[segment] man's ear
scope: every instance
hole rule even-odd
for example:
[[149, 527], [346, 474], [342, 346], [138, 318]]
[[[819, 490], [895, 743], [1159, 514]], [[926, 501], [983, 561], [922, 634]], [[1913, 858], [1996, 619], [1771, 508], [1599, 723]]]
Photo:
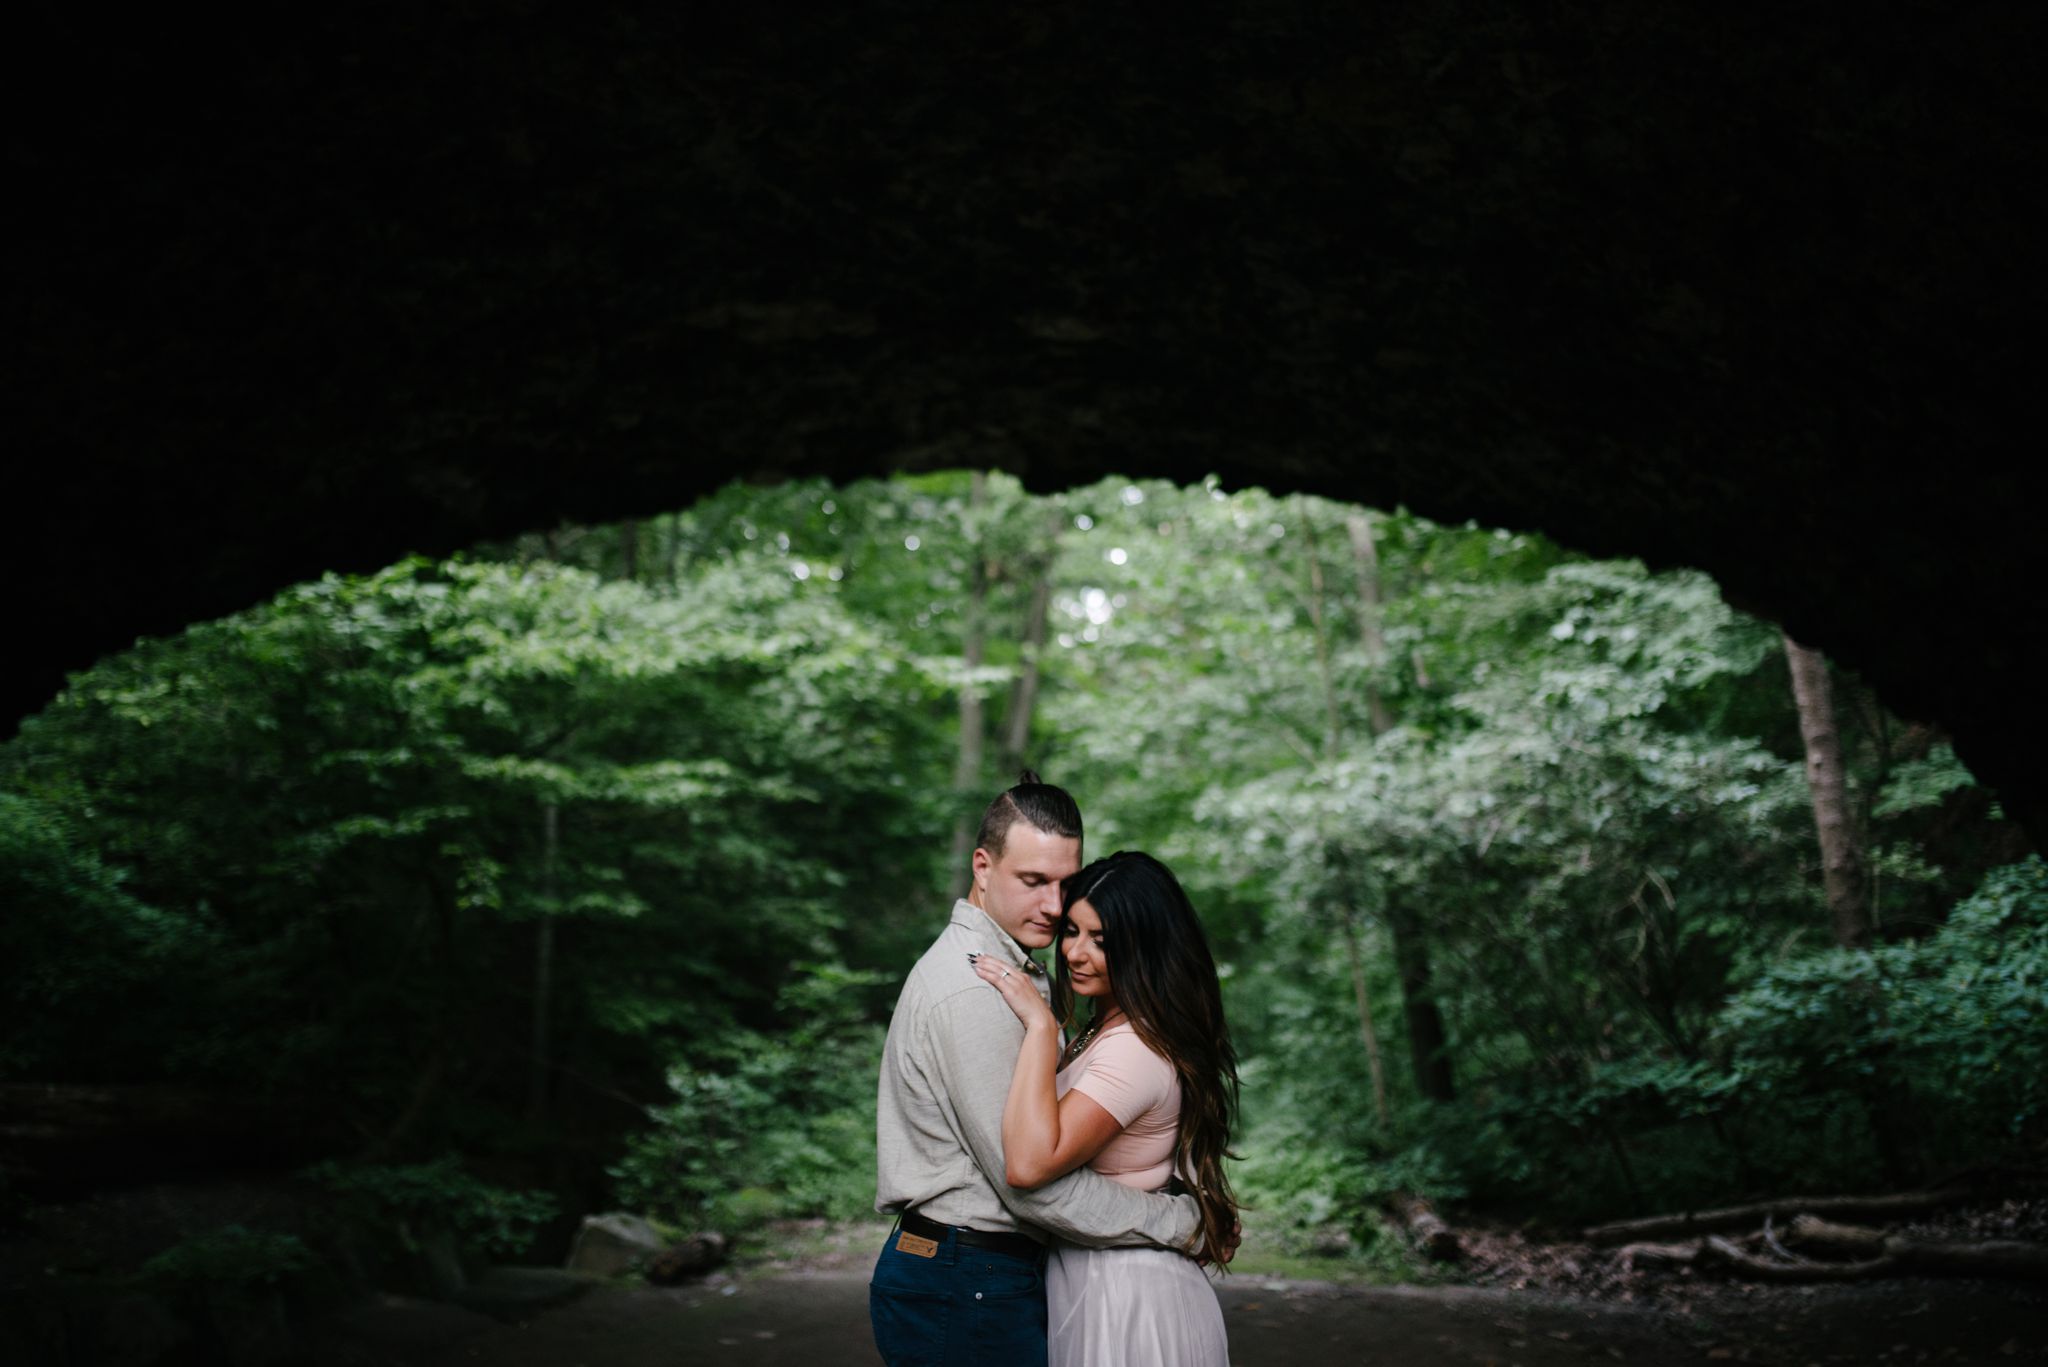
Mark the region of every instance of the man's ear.
[[977, 846], [973, 851], [971, 865], [973, 882], [977, 889], [985, 891], [993, 861], [985, 848]]

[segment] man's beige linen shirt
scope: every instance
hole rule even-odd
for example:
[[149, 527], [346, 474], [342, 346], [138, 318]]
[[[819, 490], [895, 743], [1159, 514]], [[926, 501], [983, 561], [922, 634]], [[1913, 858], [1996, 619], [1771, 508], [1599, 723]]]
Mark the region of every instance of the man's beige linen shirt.
[[991, 952], [1023, 972], [1025, 954], [981, 909], [962, 899], [955, 903], [949, 925], [913, 968], [899, 997], [885, 1044], [878, 1092], [877, 1211], [894, 1214], [910, 1206], [937, 1222], [989, 1231], [1014, 1231], [1095, 1247], [1151, 1243], [1184, 1249], [1197, 1233], [1198, 1217], [1193, 1198], [1140, 1193], [1083, 1168], [1033, 1191], [1012, 1189], [1003, 1179], [1001, 1119], [1025, 1030], [1003, 998], [974, 973], [968, 955]]

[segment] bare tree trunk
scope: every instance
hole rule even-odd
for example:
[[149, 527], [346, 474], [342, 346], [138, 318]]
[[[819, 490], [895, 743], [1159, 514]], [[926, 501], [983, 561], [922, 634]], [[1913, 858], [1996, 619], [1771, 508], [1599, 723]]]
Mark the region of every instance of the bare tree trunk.
[[[1308, 603], [1325, 715], [1324, 761], [1334, 761], [1340, 753], [1343, 742], [1340, 712], [1335, 690], [1324, 610], [1325, 585], [1313, 520], [1305, 498], [1297, 503], [1307, 551], [1309, 587]], [[1390, 1122], [1383, 1059], [1366, 984], [1355, 912], [1348, 908], [1340, 916], [1361, 1036], [1372, 1081], [1376, 1122], [1384, 1129]]]
[[1347, 911], [1342, 919], [1351, 977], [1359, 1020], [1361, 1037], [1366, 1053], [1372, 1085], [1376, 1123], [1383, 1129], [1391, 1124], [1382, 1052], [1373, 1019], [1364, 974], [1356, 914]]
[[1854, 948], [1869, 942], [1870, 930], [1861, 853], [1847, 795], [1846, 772], [1825, 661], [1820, 653], [1797, 643], [1788, 634], [1783, 637], [1806, 755], [1806, 769], [1822, 858], [1825, 893], [1837, 944]]
[[1455, 1099], [1455, 1083], [1443, 1019], [1432, 991], [1432, 969], [1427, 945], [1415, 917], [1409, 912], [1389, 908], [1386, 914], [1402, 988], [1412, 1065], [1420, 1094], [1431, 1101], [1448, 1102]]
[[[953, 784], [958, 810], [950, 849], [951, 889], [954, 898], [965, 896], [972, 882], [970, 863], [977, 815], [972, 809], [971, 797], [980, 787], [985, 747], [984, 707], [977, 685], [970, 679], [963, 681], [959, 702], [959, 740]], [[978, 544], [972, 547], [973, 559], [964, 623], [963, 662], [969, 675], [983, 664], [985, 650], [985, 614], [988, 577]], [[975, 470], [971, 478], [969, 502], [970, 516], [987, 502], [987, 473]]]
[[555, 945], [556, 870], [559, 853], [559, 805], [551, 801], [542, 805], [543, 837], [542, 891], [547, 905], [537, 923], [534, 996], [532, 1019], [531, 1055], [526, 1113], [527, 1119], [538, 1119], [544, 1110], [550, 1066], [550, 1014]]
[[1051, 510], [1046, 542], [1039, 559], [1027, 613], [1018, 669], [1000, 732], [1000, 767], [1007, 773], [1025, 766], [1047, 627], [1053, 573], [1058, 554], [1058, 540], [1063, 518], [1057, 506]]
[[[1455, 1084], [1444, 1021], [1431, 987], [1433, 974], [1428, 943], [1418, 919], [1410, 912], [1389, 907], [1385, 912], [1401, 986], [1413, 1070], [1419, 1094], [1432, 1101], [1447, 1102], [1455, 1098]], [[1377, 682], [1378, 666], [1385, 658], [1379, 568], [1369, 515], [1361, 510], [1348, 515], [1347, 522], [1359, 602], [1358, 623], [1361, 640], [1375, 668], [1368, 687], [1369, 722], [1374, 740], [1392, 728], [1393, 720]]]
[[1341, 741], [1340, 715], [1334, 686], [1323, 604], [1325, 587], [1314, 524], [1306, 500], [1298, 500], [1298, 510], [1306, 544], [1309, 580], [1308, 604], [1325, 714], [1325, 730], [1323, 756], [1326, 762], [1334, 760], [1339, 752]]
[[417, 1071], [405, 1105], [396, 1119], [357, 1156], [357, 1161], [372, 1164], [388, 1161], [424, 1114], [440, 1087], [449, 1059], [449, 1044], [443, 1038], [429, 1050]]
[[628, 581], [637, 581], [639, 571], [640, 551], [640, 521], [635, 518], [627, 518], [620, 523], [620, 545], [622, 557], [622, 578]]
[[1377, 555], [1370, 518], [1362, 509], [1348, 515], [1347, 522], [1360, 607], [1359, 628], [1370, 670], [1366, 687], [1372, 734], [1376, 737], [1390, 730], [1393, 723], [1380, 686], [1380, 674], [1387, 660], [1382, 624], [1382, 600]]

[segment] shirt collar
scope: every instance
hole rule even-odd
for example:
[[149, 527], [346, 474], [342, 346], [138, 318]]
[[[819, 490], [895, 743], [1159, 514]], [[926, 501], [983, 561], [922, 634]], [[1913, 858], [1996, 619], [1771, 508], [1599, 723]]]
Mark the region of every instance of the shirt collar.
[[951, 918], [952, 922], [980, 932], [999, 947], [999, 951], [1008, 962], [1034, 976], [1043, 977], [1046, 970], [1030, 956], [985, 910], [963, 898], [956, 901]]

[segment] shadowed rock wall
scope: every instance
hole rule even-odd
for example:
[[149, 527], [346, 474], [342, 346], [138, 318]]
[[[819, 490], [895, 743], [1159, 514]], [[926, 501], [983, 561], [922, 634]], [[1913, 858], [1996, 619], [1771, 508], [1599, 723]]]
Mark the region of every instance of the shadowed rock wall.
[[2038, 6], [1420, 3], [1181, 5], [1147, 14], [1059, 0], [1020, 9], [899, 0], [799, 14], [785, 7], [494, 4], [352, 7], [205, 32], [187, 15], [44, 14], [13, 45], [7, 149], [16, 248], [6, 257], [14, 582], [39, 618], [16, 631], [7, 715], [35, 711], [74, 669], [134, 638], [252, 604], [291, 580], [549, 524], [673, 507], [729, 479], [999, 465], [1044, 490], [1119, 472], [1250, 483], [1543, 531], [1582, 550], [1709, 569], [1733, 598], [1864, 673], [1900, 711], [1939, 722], [2042, 842], [2048, 733], [2040, 717], [2033, 389], [2040, 360], [2044, 11]]

